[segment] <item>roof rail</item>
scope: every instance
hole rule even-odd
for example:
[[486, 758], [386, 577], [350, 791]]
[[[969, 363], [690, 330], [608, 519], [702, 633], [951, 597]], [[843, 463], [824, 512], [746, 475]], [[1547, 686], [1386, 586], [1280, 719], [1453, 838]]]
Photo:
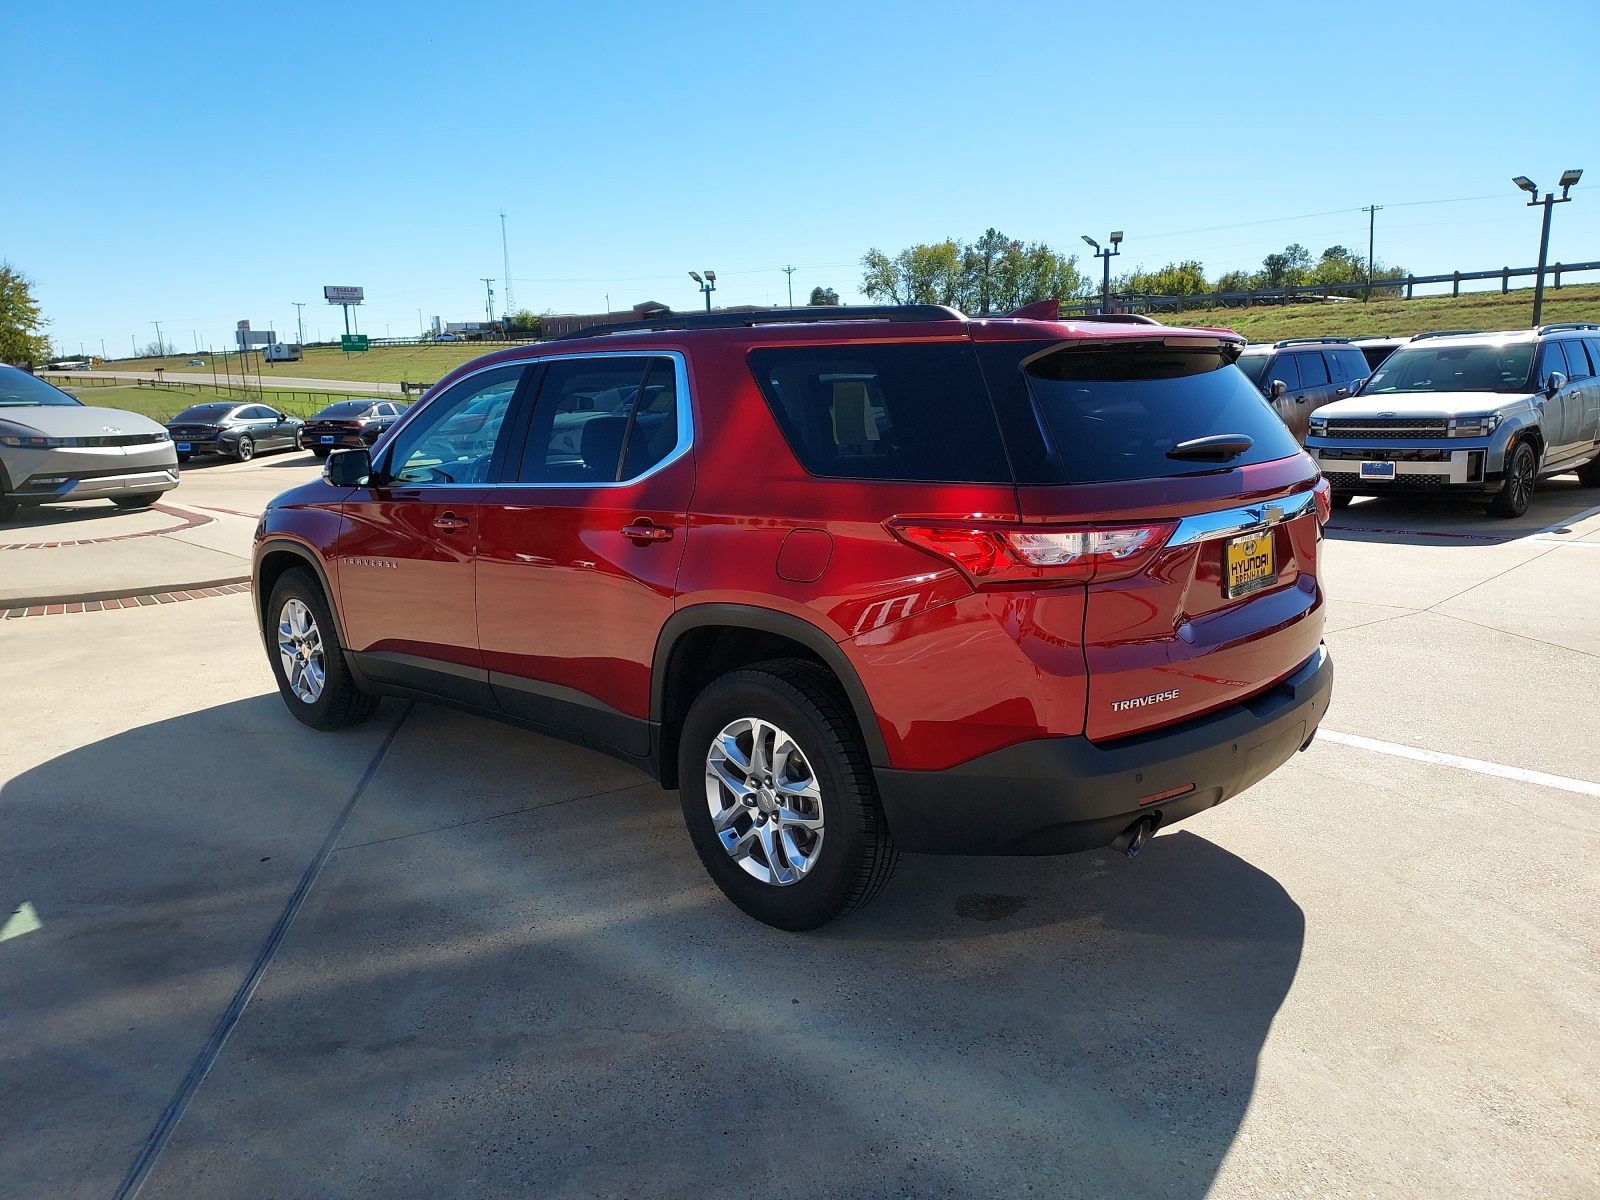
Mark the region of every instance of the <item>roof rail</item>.
[[1347, 344], [1352, 340], [1346, 337], [1330, 336], [1326, 337], [1304, 337], [1284, 339], [1274, 343], [1274, 349], [1299, 344], [1323, 344], [1328, 343]]
[[1539, 327], [1537, 333], [1542, 334], [1556, 331], [1571, 330], [1600, 330], [1600, 325], [1589, 322], [1568, 322], [1544, 325]]
[[1069, 323], [1088, 322], [1119, 323], [1158, 325], [1162, 323], [1142, 314], [1084, 314], [1063, 317], [1062, 320]]
[[1453, 329], [1449, 330], [1429, 331], [1416, 334], [1409, 340], [1414, 341], [1432, 338], [1480, 334], [1486, 331], [1479, 329]]
[[752, 327], [760, 325], [779, 324], [864, 321], [882, 321], [899, 323], [964, 322], [967, 318], [954, 308], [938, 305], [862, 306], [815, 306], [763, 309], [750, 311], [677, 314], [650, 320], [594, 326], [558, 336], [557, 341], [600, 337], [616, 333]]

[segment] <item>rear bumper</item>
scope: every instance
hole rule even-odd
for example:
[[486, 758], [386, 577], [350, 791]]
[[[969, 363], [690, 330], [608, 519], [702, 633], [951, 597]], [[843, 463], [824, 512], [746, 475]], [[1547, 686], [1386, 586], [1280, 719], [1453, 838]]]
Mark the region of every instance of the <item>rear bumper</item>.
[[943, 771], [875, 770], [886, 816], [898, 847], [909, 852], [974, 855], [1032, 855], [1068, 853], [1104, 847], [1141, 817], [1155, 817], [1163, 827], [1228, 799], [1263, 779], [1309, 742], [1328, 707], [1334, 670], [1325, 646], [1278, 685], [1247, 701], [1167, 729], [1097, 745], [1080, 736], [1022, 742]]

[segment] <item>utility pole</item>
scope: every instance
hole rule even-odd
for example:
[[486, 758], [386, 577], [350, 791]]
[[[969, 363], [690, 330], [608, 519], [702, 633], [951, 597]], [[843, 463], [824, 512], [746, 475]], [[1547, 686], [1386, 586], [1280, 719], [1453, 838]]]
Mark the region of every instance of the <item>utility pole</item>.
[[794, 306], [792, 285], [792, 275], [795, 269], [791, 264], [783, 269], [788, 277], [788, 301], [791, 308]]
[[292, 302], [297, 309], [297, 335], [299, 343], [304, 346], [303, 323], [303, 315], [302, 311], [305, 304], [304, 302]]
[[1372, 205], [1363, 208], [1369, 215], [1369, 250], [1366, 266], [1366, 282], [1364, 302], [1370, 302], [1374, 271], [1375, 219], [1376, 211], [1380, 211], [1384, 206]]
[[1582, 174], [1582, 169], [1564, 171], [1558, 182], [1563, 194], [1558, 199], [1553, 192], [1547, 192], [1542, 201], [1539, 199], [1537, 186], [1525, 176], [1514, 177], [1513, 183], [1530, 195], [1529, 207], [1543, 206], [1544, 209], [1532, 320], [1532, 326], [1536, 328], [1541, 324], [1542, 309], [1550, 227], [1553, 204], [1570, 201], [1569, 189], [1577, 184]]
[[[157, 330], [157, 357], [164, 357], [165, 353], [165, 349], [159, 321], [151, 321]], [[1545, 225], [1548, 230], [1548, 218]]]
[[492, 324], [494, 319], [493, 314], [493, 294], [492, 286], [493, 278], [480, 277], [481, 281], [485, 283], [486, 287], [486, 309], [488, 322]]
[[509, 269], [508, 245], [506, 235], [505, 214], [503, 210], [500, 214], [502, 230], [503, 265], [504, 272], [503, 279], [506, 285], [504, 292], [504, 311], [508, 314], [513, 310], [514, 302], [512, 282]]

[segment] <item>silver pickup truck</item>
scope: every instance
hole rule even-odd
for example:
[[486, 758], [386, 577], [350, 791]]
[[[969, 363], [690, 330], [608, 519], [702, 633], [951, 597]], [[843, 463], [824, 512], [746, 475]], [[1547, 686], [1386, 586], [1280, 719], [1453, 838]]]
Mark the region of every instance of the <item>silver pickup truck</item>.
[[1353, 496], [1401, 492], [1448, 492], [1486, 499], [1493, 514], [1512, 518], [1526, 512], [1538, 477], [1576, 471], [1583, 485], [1600, 488], [1600, 324], [1561, 324], [1520, 331], [1419, 334], [1383, 361], [1357, 395], [1320, 407], [1311, 416], [1305, 446], [1331, 485], [1335, 506], [1347, 505]]

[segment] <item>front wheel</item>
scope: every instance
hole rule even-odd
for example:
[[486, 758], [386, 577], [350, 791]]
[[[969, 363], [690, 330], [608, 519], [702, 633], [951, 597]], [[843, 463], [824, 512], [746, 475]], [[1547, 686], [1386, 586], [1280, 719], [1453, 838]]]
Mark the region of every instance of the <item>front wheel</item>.
[[1509, 452], [1501, 489], [1490, 502], [1489, 513], [1504, 518], [1515, 518], [1525, 514], [1531, 501], [1537, 475], [1537, 458], [1531, 444], [1525, 440], [1516, 443]]
[[253, 458], [255, 450], [253, 439], [247, 435], [240, 438], [235, 449], [235, 456], [239, 462], [249, 461]]
[[360, 690], [348, 666], [328, 604], [316, 580], [302, 569], [290, 569], [275, 584], [266, 612], [270, 664], [281, 695], [292, 715], [308, 727], [330, 732], [366, 720], [377, 708], [379, 699]]
[[688, 833], [707, 871], [728, 898], [749, 915], [780, 930], [801, 931], [815, 929], [869, 902], [890, 879], [898, 859], [875, 789], [871, 769], [853, 713], [830, 673], [816, 663], [786, 658], [731, 672], [711, 683], [695, 701], [684, 723], [679, 753], [680, 797]]

